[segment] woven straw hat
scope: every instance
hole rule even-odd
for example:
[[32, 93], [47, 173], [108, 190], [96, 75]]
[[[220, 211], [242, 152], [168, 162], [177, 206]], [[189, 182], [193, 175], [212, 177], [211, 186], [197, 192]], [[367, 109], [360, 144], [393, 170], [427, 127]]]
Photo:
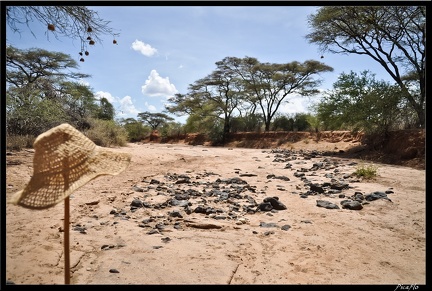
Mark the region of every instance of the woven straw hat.
[[97, 146], [93, 142], [80, 132], [70, 125], [65, 123], [51, 129], [43, 133], [37, 137], [33, 145], [35, 150], [33, 165], [33, 175], [23, 191], [16, 192], [10, 201], [10, 203], [33, 209], [43, 209], [51, 207], [62, 201], [74, 191], [91, 180], [101, 175], [116, 175], [124, 171], [129, 165], [131, 158], [129, 154], [110, 151], [102, 147]]

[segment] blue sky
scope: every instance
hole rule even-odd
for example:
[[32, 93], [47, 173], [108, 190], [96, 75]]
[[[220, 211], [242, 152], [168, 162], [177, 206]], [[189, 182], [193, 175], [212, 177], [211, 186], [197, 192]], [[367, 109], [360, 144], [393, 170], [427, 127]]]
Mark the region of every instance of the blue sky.
[[[237, 57], [242, 58], [246, 56], [257, 58], [260, 62], [283, 63], [313, 59], [318, 60], [334, 68], [333, 72], [323, 74], [319, 76], [323, 81], [320, 90], [329, 90], [342, 72], [369, 70], [376, 74], [376, 79], [390, 81], [392, 80], [380, 65], [367, 56], [325, 54], [323, 60], [316, 44], [309, 44], [305, 38], [309, 31], [307, 16], [315, 12], [319, 8], [315, 6], [131, 6], [88, 6], [99, 13], [100, 18], [110, 21], [110, 26], [120, 33], [115, 46], [111, 36], [102, 36], [103, 42], [89, 47], [89, 55], [84, 62], [79, 62], [81, 45], [79, 41], [63, 37], [58, 40], [41, 24], [31, 25], [36, 39], [24, 25], [22, 34], [12, 33], [7, 26], [7, 43], [22, 49], [35, 47], [66, 53], [78, 61], [80, 71], [92, 76], [81, 81], [90, 86], [97, 97], [105, 97], [115, 106], [117, 118], [136, 118], [139, 111], [162, 112], [167, 99], [177, 93], [185, 94], [190, 84], [210, 74], [216, 67], [215, 62], [220, 61], [226, 57]], [[319, 100], [319, 95], [311, 98], [294, 95], [286, 97], [288, 102], [279, 111], [285, 113], [307, 112], [310, 104]], [[186, 117], [175, 119], [183, 124]]]

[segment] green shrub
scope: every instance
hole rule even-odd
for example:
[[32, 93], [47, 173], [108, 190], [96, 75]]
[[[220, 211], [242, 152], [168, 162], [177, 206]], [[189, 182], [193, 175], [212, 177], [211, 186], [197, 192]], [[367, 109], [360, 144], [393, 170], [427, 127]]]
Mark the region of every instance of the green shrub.
[[123, 126], [126, 130], [128, 135], [128, 140], [131, 142], [138, 142], [142, 140], [146, 137], [151, 133], [151, 128], [148, 126], [144, 126], [141, 122], [135, 121], [131, 122], [129, 122], [124, 124]]
[[366, 179], [371, 179], [377, 176], [377, 173], [378, 167], [373, 165], [359, 165], [354, 173], [356, 176], [365, 178]]
[[125, 146], [128, 141], [128, 134], [125, 128], [115, 123], [115, 121], [111, 120], [89, 119], [91, 128], [84, 132], [86, 136], [96, 144], [96, 145], [105, 147], [116, 146]]

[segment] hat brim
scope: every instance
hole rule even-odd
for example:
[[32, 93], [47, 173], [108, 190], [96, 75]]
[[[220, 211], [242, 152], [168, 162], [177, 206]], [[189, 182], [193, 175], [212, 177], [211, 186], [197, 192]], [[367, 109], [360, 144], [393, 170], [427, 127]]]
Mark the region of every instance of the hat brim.
[[[45, 209], [53, 206], [62, 201], [73, 192], [95, 178], [102, 175], [116, 175], [124, 171], [129, 165], [131, 158], [129, 154], [116, 152], [97, 146], [78, 131], [71, 131], [72, 138], [68, 136], [65, 143], [58, 142], [53, 151], [47, 151], [42, 138], [35, 141], [34, 173], [29, 182], [24, 189], [16, 193], [9, 202], [21, 206], [32, 209]], [[82, 143], [86, 147], [79, 147]], [[66, 129], [71, 130], [69, 125]], [[65, 156], [64, 152], [70, 154]], [[45, 134], [43, 137], [48, 138]]]

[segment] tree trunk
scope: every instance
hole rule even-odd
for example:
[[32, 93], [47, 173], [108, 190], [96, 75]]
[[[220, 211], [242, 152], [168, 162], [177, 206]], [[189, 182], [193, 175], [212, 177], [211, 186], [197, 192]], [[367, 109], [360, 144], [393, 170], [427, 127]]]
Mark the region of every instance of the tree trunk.
[[229, 135], [230, 131], [230, 123], [229, 118], [225, 118], [224, 122], [224, 126], [222, 140], [222, 144], [225, 144], [227, 136]]
[[418, 123], [417, 127], [422, 128], [426, 127], [425, 126], [425, 111], [420, 103], [415, 106], [415, 110], [418, 116]]
[[265, 132], [266, 132], [270, 131], [270, 127], [271, 123], [270, 121], [272, 120], [269, 119], [265, 121]]

